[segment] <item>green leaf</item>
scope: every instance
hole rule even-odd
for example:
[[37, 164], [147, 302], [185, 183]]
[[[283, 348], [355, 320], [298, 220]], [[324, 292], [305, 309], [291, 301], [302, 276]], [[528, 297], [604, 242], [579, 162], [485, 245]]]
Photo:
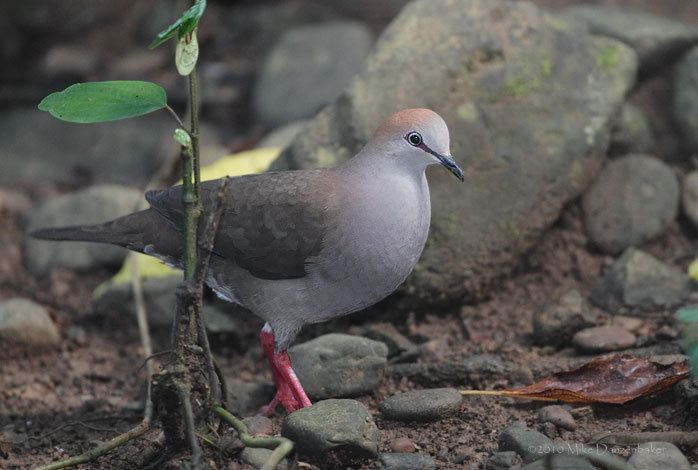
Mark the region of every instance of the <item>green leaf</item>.
[[73, 85], [60, 92], [53, 93], [42, 100], [38, 107], [40, 110], [48, 112], [58, 119], [78, 123], [92, 123], [119, 120], [143, 115], [164, 108], [167, 104], [165, 90], [157, 84], [141, 81], [106, 81], [104, 82], [90, 82]]
[[206, 0], [198, 0], [187, 10], [186, 10], [178, 20], [167, 28], [159, 33], [149, 46], [149, 49], [154, 49], [173, 37], [177, 34], [180, 39], [193, 31], [198, 25], [198, 23], [203, 14], [206, 7]]
[[676, 315], [679, 320], [683, 322], [690, 323], [698, 323], [698, 306], [692, 305], [679, 309]]

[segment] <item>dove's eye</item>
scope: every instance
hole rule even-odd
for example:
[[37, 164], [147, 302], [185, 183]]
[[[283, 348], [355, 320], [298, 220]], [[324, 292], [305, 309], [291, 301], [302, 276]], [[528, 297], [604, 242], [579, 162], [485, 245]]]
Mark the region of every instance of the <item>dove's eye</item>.
[[410, 133], [406, 135], [405, 139], [413, 146], [419, 146], [423, 141], [422, 136], [417, 132], [410, 132]]

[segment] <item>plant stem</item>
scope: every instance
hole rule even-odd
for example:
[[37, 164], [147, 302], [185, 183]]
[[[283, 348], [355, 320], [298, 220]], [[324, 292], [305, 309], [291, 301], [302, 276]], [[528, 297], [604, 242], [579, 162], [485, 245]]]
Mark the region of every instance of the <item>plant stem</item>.
[[200, 189], [201, 185], [200, 176], [199, 139], [200, 135], [199, 122], [199, 111], [198, 82], [196, 68], [188, 75], [190, 106], [190, 122], [191, 124], [189, 133], [192, 140], [193, 166], [195, 193], [200, 203]]
[[198, 199], [193, 178], [193, 154], [192, 147], [182, 147], [182, 170], [183, 182], [182, 199], [184, 210], [184, 225], [183, 242], [184, 248], [183, 253], [184, 275], [184, 280], [189, 280], [193, 278], [196, 264], [197, 236], [198, 217], [197, 213]]
[[291, 453], [294, 447], [294, 443], [289, 439], [282, 437], [254, 437], [250, 435], [245, 424], [220, 405], [213, 406], [213, 411], [220, 417], [235, 428], [239, 435], [239, 440], [249, 447], [273, 449], [273, 452], [260, 470], [274, 470], [281, 461]]
[[182, 121], [175, 111], [168, 105], [167, 106], [166, 104], [165, 109], [175, 120], [180, 128], [185, 129], [186, 129]]
[[[131, 264], [131, 280], [137, 316], [139, 331], [143, 348], [143, 353], [145, 358], [152, 356], [152, 344], [149, 330], [141, 280], [138, 270], [138, 259], [135, 254], [131, 254], [129, 260]], [[144, 421], [149, 423], [152, 419], [153, 413], [153, 404], [151, 395], [152, 381], [152, 377], [155, 371], [153, 361], [146, 360], [145, 365], [147, 377], [146, 382], [146, 395], [144, 417]]]
[[114, 449], [145, 433], [151, 427], [149, 422], [143, 421], [143, 422], [125, 433], [121, 434], [106, 442], [80, 455], [46, 465], [34, 468], [34, 470], [56, 470], [73, 466], [92, 461]]

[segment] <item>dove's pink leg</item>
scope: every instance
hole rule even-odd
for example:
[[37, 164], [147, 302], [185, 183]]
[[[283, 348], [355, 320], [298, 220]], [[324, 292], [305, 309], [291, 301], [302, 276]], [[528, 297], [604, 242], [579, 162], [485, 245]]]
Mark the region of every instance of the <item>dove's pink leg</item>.
[[306, 394], [300, 382], [292, 368], [291, 361], [287, 351], [276, 352], [275, 347], [275, 336], [269, 325], [265, 325], [260, 334], [260, 340], [262, 348], [269, 362], [273, 374], [276, 387], [276, 395], [269, 405], [263, 408], [262, 414], [268, 416], [273, 414], [277, 405], [280, 403], [289, 413], [311, 405], [311, 403]]

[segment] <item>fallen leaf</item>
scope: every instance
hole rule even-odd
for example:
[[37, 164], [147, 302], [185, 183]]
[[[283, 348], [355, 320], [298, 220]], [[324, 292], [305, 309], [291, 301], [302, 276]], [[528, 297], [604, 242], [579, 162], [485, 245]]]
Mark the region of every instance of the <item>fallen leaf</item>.
[[537, 400], [558, 401], [569, 403], [594, 403], [623, 404], [635, 399], [664, 392], [678, 382], [687, 378], [689, 374], [688, 360], [683, 356], [668, 362], [658, 358], [648, 359], [625, 354], [599, 357], [574, 370], [559, 372], [529, 386], [517, 389], [487, 391], [469, 390], [463, 391], [463, 395], [490, 395]]

